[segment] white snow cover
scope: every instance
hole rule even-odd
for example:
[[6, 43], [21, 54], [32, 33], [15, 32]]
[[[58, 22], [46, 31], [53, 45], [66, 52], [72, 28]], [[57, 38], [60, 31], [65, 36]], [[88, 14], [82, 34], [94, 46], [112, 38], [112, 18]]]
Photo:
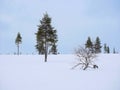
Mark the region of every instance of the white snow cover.
[[73, 55], [49, 55], [48, 57], [48, 61], [46, 64], [44, 61], [44, 56], [40, 55], [22, 55], [18, 56], [10, 55], [0, 55], [0, 90], [120, 90], [120, 55], [118, 54], [100, 54], [95, 62], [99, 67], [98, 69], [89, 69], [84, 71], [78, 68], [81, 68], [79, 67], [78, 67], [72, 70], [71, 68], [77, 63], [77, 60], [75, 56]]

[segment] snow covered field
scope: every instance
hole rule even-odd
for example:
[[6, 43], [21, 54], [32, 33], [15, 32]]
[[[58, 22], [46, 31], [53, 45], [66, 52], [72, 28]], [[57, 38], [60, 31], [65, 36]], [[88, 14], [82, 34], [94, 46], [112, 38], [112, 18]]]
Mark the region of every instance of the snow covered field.
[[75, 65], [77, 61], [75, 56], [73, 55], [52, 55], [48, 56], [48, 62], [46, 63], [44, 63], [44, 56], [33, 55], [23, 55], [19, 56], [9, 55], [1, 55], [0, 58], [0, 90], [120, 90], [120, 55], [118, 54], [107, 54], [109, 55], [100, 54], [95, 63], [100, 67], [97, 69], [89, 69], [85, 71], [79, 69], [79, 67], [78, 67], [73, 70], [71, 68]]

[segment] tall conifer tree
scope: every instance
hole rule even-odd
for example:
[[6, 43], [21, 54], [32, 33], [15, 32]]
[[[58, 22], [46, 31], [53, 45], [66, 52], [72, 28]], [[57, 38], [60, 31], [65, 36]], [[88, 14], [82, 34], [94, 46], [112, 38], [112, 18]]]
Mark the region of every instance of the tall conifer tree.
[[57, 43], [58, 39], [57, 41], [57, 33], [56, 35], [57, 31], [51, 26], [51, 19], [48, 15], [47, 13], [43, 15], [45, 16], [41, 19], [43, 20], [40, 20], [40, 25], [38, 25], [38, 30], [36, 34], [36, 39], [37, 41], [36, 48], [40, 55], [41, 54], [45, 54], [45, 62], [47, 62], [47, 58], [48, 52], [51, 48], [52, 46], [53, 48], [53, 45]]

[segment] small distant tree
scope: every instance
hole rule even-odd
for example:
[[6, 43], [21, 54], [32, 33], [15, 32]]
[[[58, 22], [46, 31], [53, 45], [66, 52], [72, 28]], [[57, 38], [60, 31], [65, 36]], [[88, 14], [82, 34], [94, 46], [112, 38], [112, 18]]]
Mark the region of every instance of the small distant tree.
[[23, 43], [22, 42], [22, 38], [19, 32], [18, 32], [17, 36], [15, 40], [15, 44], [17, 45], [17, 55], [21, 54], [19, 52], [19, 44]]
[[76, 50], [75, 48], [75, 55], [76, 55], [78, 59], [78, 63], [71, 69], [73, 69], [78, 66], [81, 66], [82, 69], [85, 70], [88, 68], [98, 68], [98, 66], [94, 64], [94, 61], [96, 57], [97, 57], [95, 53], [93, 53], [90, 49], [86, 48], [84, 48], [80, 46], [80, 48], [79, 46]]
[[107, 46], [105, 42], [104, 47], [104, 53], [107, 53]]
[[89, 49], [93, 54], [94, 51], [93, 44], [90, 37], [89, 36], [85, 44], [85, 48]]
[[108, 45], [107, 47], [106, 50], [107, 48], [107, 53], [110, 53], [110, 49]]
[[109, 45], [108, 47], [105, 43], [104, 46], [104, 53], [110, 53], [110, 50]]
[[98, 38], [100, 37], [97, 37], [94, 45], [95, 53], [101, 53], [101, 48], [102, 48], [100, 39]]
[[113, 54], [117, 53], [116, 52], [115, 48], [113, 48]]

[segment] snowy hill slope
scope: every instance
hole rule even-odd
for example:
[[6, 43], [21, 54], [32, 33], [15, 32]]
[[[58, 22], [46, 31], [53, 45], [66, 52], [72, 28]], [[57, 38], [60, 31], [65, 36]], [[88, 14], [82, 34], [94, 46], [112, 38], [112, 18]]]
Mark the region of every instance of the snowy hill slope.
[[79, 69], [79, 67], [73, 70], [71, 69], [76, 63], [76, 57], [73, 55], [52, 55], [48, 56], [48, 62], [46, 63], [44, 63], [44, 56], [40, 56], [36, 55], [32, 56], [28, 55], [14, 56], [1, 55], [0, 58], [0, 90], [120, 90], [120, 55], [116, 54], [116, 55], [111, 54], [107, 55], [101, 54], [98, 58], [95, 63], [99, 66], [99, 69], [91, 69], [84, 71]]

